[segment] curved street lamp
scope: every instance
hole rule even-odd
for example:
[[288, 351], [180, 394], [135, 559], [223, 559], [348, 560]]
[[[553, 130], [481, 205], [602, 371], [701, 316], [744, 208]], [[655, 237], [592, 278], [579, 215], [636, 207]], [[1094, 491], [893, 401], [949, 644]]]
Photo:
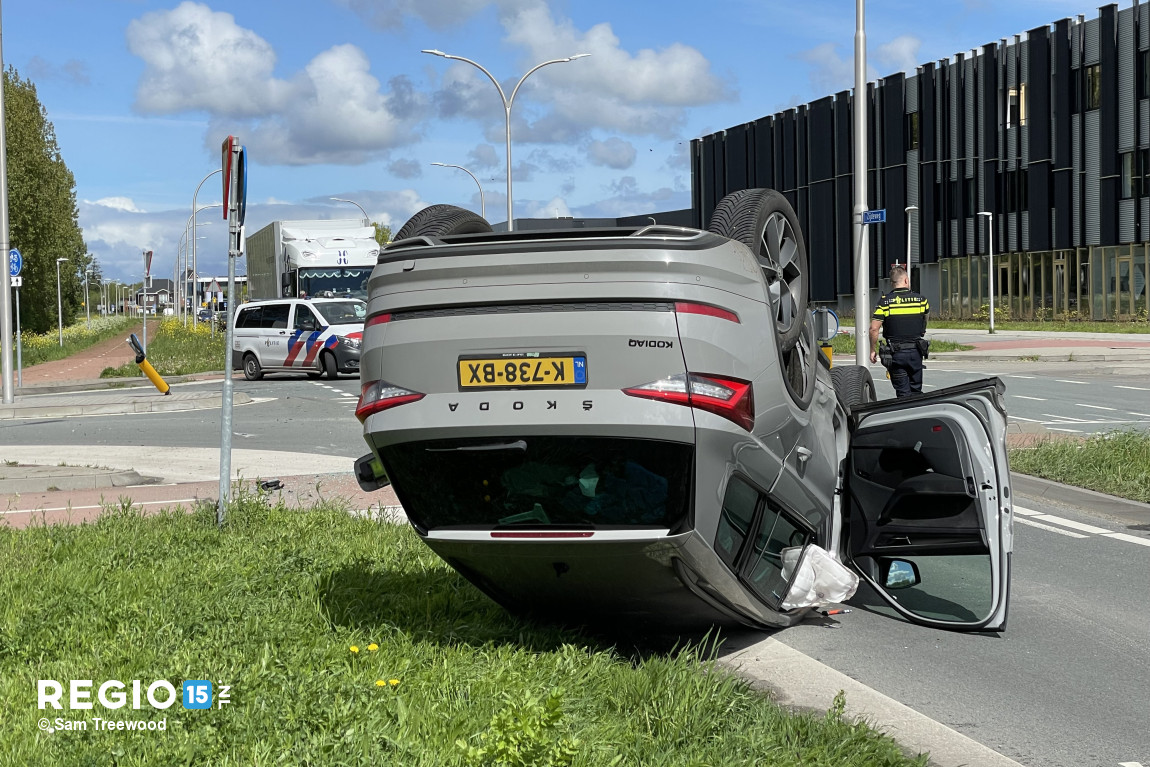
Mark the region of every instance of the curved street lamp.
[[[197, 215], [204, 210], [212, 208], [223, 207], [223, 203], [215, 203], [196, 208], [186, 221], [184, 237], [184, 276], [180, 283], [186, 286], [187, 278], [187, 264], [188, 248], [191, 247], [193, 254], [193, 278], [195, 278], [195, 243], [189, 244], [189, 231], [194, 232], [197, 225]], [[185, 304], [187, 298], [185, 289], [184, 294]], [[193, 279], [193, 291], [196, 283]], [[193, 326], [197, 323], [193, 318]], [[196, 241], [203, 238], [196, 237]]]
[[365, 226], [370, 226], [371, 224], [370, 218], [363, 207], [358, 203], [352, 200], [342, 198], [330, 197], [330, 200], [348, 203], [355, 205], [364, 214]]
[[585, 53], [576, 54], [568, 57], [545, 61], [535, 66], [522, 76], [508, 98], [499, 82], [493, 77], [489, 71], [476, 62], [467, 58], [451, 55], [435, 49], [426, 49], [421, 52], [453, 60], [465, 62], [477, 68], [485, 74], [496, 87], [502, 100], [505, 111], [505, 124], [507, 171], [507, 223], [508, 231], [513, 231], [512, 174], [511, 141], [511, 127], [510, 120], [512, 107], [515, 96], [525, 80], [533, 73], [542, 67], [553, 64], [569, 62], [592, 55]]
[[[195, 284], [195, 278], [197, 274], [197, 256], [195, 240], [195, 234], [196, 222], [195, 217], [197, 212], [196, 203], [198, 192], [206, 180], [217, 173], [222, 173], [222, 169], [216, 169], [205, 176], [199, 183], [193, 196], [191, 212], [193, 238], [191, 244], [192, 256], [193, 284]], [[198, 325], [197, 313], [193, 315], [193, 328]], [[221, 208], [223, 203], [220, 203]]]
[[988, 243], [989, 247], [988, 264], [989, 321], [989, 333], [994, 335], [995, 331], [994, 300], [995, 295], [994, 276], [995, 269], [994, 258], [994, 216], [992, 212], [982, 211], [977, 213], [978, 216], [984, 216], [988, 218]]
[[482, 186], [474, 174], [466, 168], [462, 166], [437, 162], [432, 162], [430, 165], [451, 168], [455, 168], [463, 171], [473, 178], [479, 189], [481, 204], [481, 217], [486, 218], [485, 211], [484, 195]]

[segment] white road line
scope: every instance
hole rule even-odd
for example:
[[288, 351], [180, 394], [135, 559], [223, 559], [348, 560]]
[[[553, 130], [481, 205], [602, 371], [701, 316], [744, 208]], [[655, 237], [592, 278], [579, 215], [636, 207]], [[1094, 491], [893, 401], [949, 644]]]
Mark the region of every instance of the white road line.
[[1133, 386], [1121, 385], [1115, 385], [1114, 389], [1115, 388], [1134, 390], [1141, 391], [1150, 391], [1150, 388]]
[[1065, 429], [1050, 427], [1048, 425], [1047, 429], [1050, 431], [1055, 431], [1073, 433], [1082, 433], [1082, 430], [1070, 429]]
[[1057, 414], [1042, 413], [1042, 415], [1046, 416], [1057, 422], [1079, 422], [1083, 423], [1087, 422], [1086, 419], [1082, 419], [1066, 416], [1057, 415]]
[[1116, 411], [1116, 408], [1079, 403], [1075, 403], [1075, 407], [1081, 407], [1109, 411]]
[[1127, 411], [1129, 412], [1127, 414], [1140, 417], [1143, 418], [1150, 418], [1150, 414], [1131, 412]]
[[1035, 379], [1037, 376], [1030, 376], [1017, 374], [1012, 375], [1006, 376], [1012, 378], [1027, 379]]
[[1036, 401], [1048, 401], [1044, 398], [1040, 398], [1031, 396], [1021, 395], [1011, 395], [1017, 398]]
[[1058, 382], [1080, 385], [1088, 385], [1088, 383], [1079, 381], [1064, 379], [1054, 379]]
[[1121, 762], [1117, 767], [1142, 767], [1142, 764], [1139, 762]]
[[1013, 509], [1014, 513], [1019, 514], [1026, 516], [1039, 516], [1042, 512], [1035, 511], [1024, 507], [1014, 506]]
[[1026, 418], [1014, 415], [1009, 416], [1009, 420], [1014, 421], [1021, 421], [1035, 423], [1043, 423], [1038, 419], [1034, 419]]
[[1124, 533], [1116, 532], [1102, 534], [1106, 537], [1145, 546], [1150, 547], [1150, 538], [1142, 538]]
[[[30, 509], [23, 509], [0, 512], [0, 515], [7, 515], [25, 513], [33, 513], [74, 510], [101, 509], [106, 505], [111, 506], [118, 505], [110, 502], [109, 504], [104, 504], [42, 508]], [[186, 499], [176, 499], [159, 501], [141, 502], [133, 501], [133, 506], [164, 505], [169, 505], [183, 503], [193, 503], [206, 499], [188, 498]]]
[[1041, 514], [1034, 517], [1035, 519], [1039, 519], [1083, 532], [1096, 535], [1107, 534], [1111, 532], [1110, 530], [1078, 522], [1053, 515], [1047, 514]]
[[1059, 528], [1032, 521], [1025, 518], [1016, 518], [1016, 522], [1048, 531], [1060, 534], [1068, 537], [1084, 539], [1090, 536], [1083, 535]]

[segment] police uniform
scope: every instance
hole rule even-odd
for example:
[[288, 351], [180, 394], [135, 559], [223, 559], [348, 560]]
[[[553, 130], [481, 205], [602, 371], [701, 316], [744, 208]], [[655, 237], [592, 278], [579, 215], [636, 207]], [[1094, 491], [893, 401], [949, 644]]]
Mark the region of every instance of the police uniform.
[[882, 334], [891, 349], [889, 364], [884, 360], [890, 374], [890, 380], [899, 398], [922, 392], [923, 359], [926, 352], [926, 342], [922, 339], [926, 332], [929, 303], [925, 297], [907, 288], [896, 288], [882, 297], [871, 319], [882, 321]]

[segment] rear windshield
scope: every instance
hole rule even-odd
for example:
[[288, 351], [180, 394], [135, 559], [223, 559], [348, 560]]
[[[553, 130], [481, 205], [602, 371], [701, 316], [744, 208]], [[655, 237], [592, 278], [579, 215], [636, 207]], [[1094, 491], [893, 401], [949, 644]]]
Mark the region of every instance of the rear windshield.
[[419, 527], [427, 530], [444, 527], [579, 527], [610, 528], [625, 527], [676, 528], [685, 521], [690, 505], [693, 445], [633, 439], [562, 437], [511, 437], [407, 443], [383, 449], [383, 458], [406, 512]]
[[328, 324], [336, 325], [347, 324], [363, 324], [366, 317], [366, 304], [361, 301], [340, 301], [338, 302], [318, 302], [312, 305], [321, 314]]

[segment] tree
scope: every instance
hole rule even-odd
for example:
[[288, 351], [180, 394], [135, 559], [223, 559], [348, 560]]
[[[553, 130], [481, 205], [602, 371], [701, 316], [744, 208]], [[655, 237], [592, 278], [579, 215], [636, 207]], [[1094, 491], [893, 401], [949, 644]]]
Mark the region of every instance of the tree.
[[387, 244], [391, 238], [391, 230], [389, 226], [383, 225], [373, 222], [372, 225], [374, 228], [374, 237], [381, 247]]
[[19, 249], [24, 257], [23, 284], [21, 291], [21, 328], [34, 332], [45, 332], [57, 327], [56, 260], [62, 257], [70, 260], [59, 265], [65, 323], [80, 310], [83, 299], [83, 273], [94, 261], [87, 251], [78, 221], [74, 176], [63, 161], [52, 124], [48, 119], [32, 82], [21, 78], [13, 66], [4, 72], [4, 98], [10, 238], [11, 246]]

